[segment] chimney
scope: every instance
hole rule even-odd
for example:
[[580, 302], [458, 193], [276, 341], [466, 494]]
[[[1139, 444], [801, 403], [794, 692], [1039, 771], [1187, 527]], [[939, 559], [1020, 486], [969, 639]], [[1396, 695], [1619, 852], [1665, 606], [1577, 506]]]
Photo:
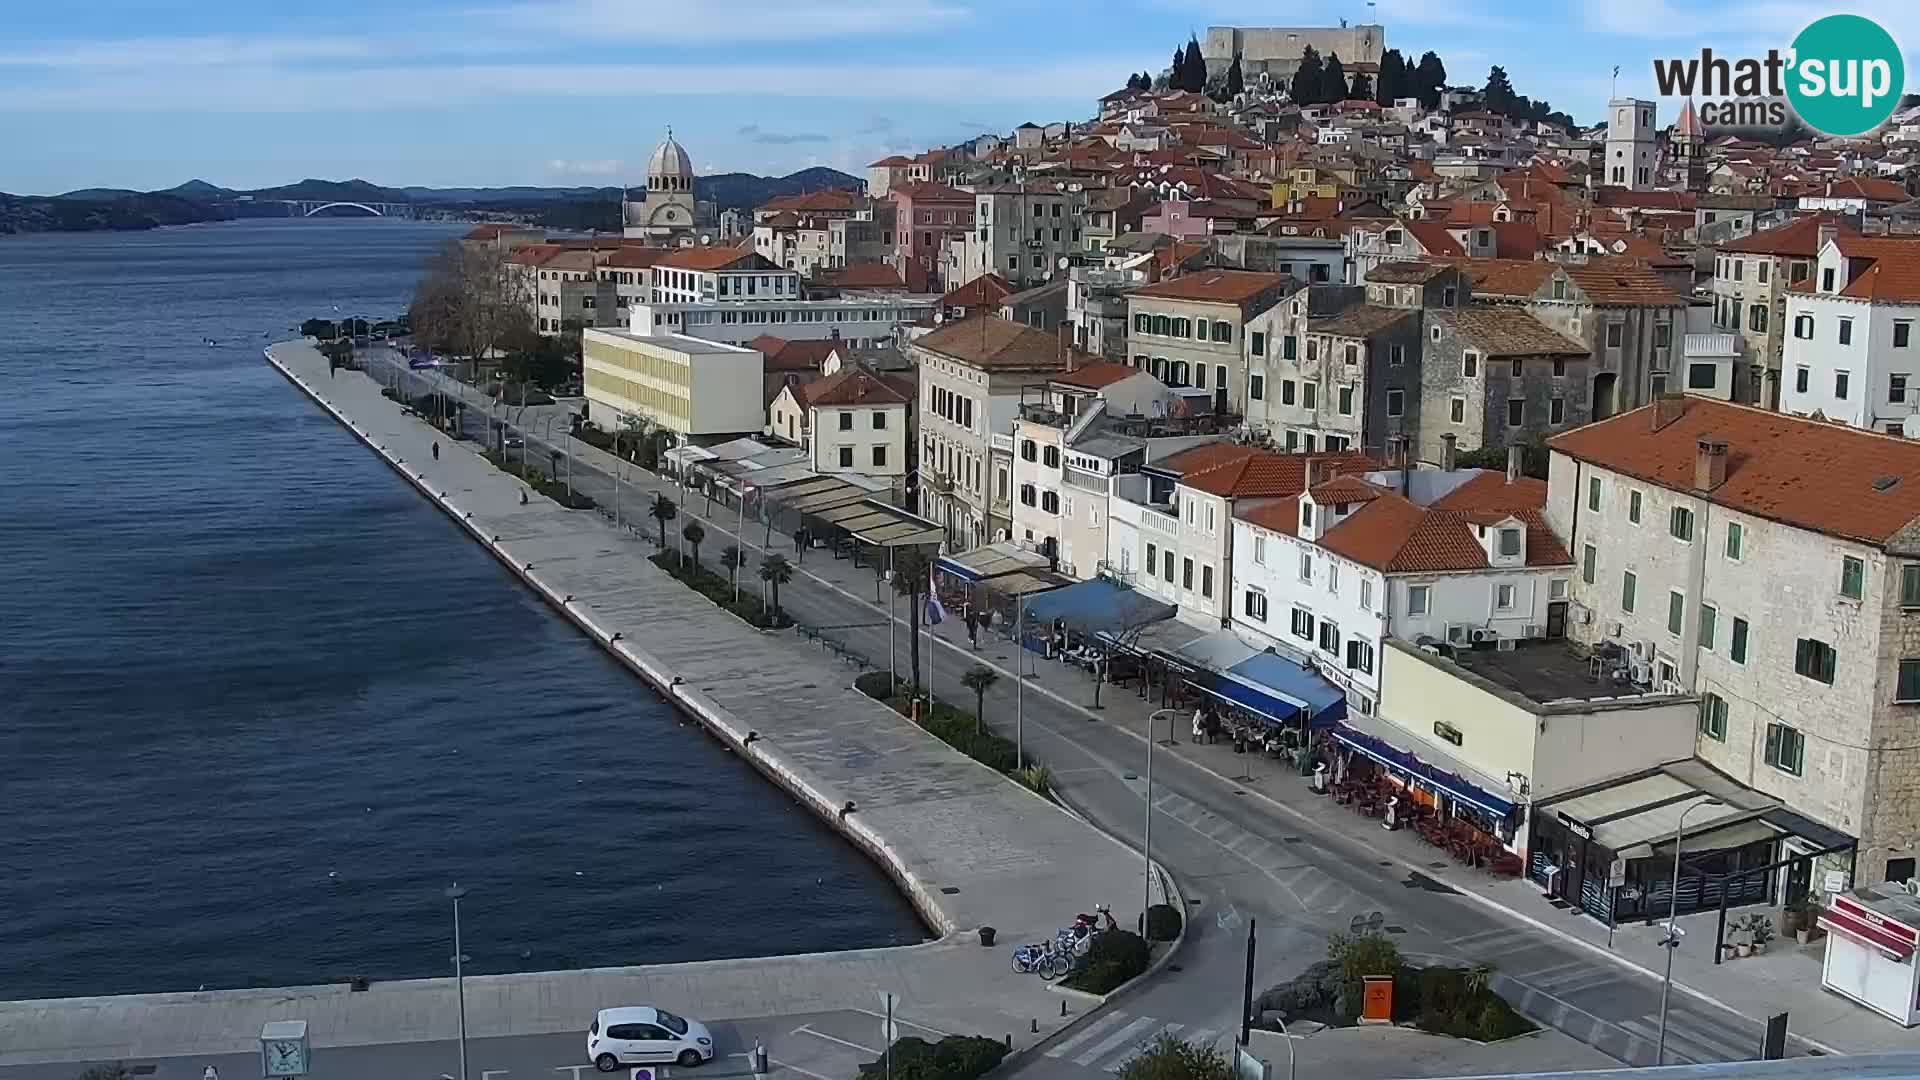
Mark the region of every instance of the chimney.
[[1441, 436], [1442, 446], [1441, 469], [1449, 473], [1455, 470], [1457, 436], [1452, 433], [1446, 433]]
[[1726, 478], [1728, 455], [1728, 444], [1724, 441], [1701, 439], [1697, 441], [1694, 486], [1700, 493], [1710, 493], [1724, 484]]
[[1510, 484], [1517, 482], [1521, 478], [1522, 472], [1523, 447], [1518, 444], [1513, 444], [1508, 447], [1506, 474], [1506, 482]]
[[1680, 418], [1686, 410], [1686, 403], [1683, 395], [1676, 393], [1664, 393], [1655, 398], [1651, 415], [1651, 431], [1658, 432]]
[[1071, 341], [1071, 324], [1063, 322], [1059, 329], [1059, 338], [1061, 354], [1064, 360], [1064, 365], [1066, 373], [1074, 373], [1080, 365], [1080, 358]]
[[1824, 222], [1818, 225], [1817, 234], [1816, 258], [1827, 245], [1837, 239], [1838, 230], [1836, 224], [1832, 222]]

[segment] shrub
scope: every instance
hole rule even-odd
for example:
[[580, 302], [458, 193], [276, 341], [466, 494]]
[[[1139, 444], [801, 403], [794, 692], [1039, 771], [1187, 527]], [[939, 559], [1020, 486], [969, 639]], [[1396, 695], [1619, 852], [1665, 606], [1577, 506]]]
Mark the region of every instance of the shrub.
[[1370, 933], [1353, 935], [1335, 934], [1329, 939], [1328, 956], [1338, 962], [1347, 981], [1358, 981], [1369, 975], [1395, 975], [1401, 966], [1397, 948], [1385, 934]]
[[777, 628], [791, 625], [791, 619], [783, 615], [774, 618], [755, 595], [742, 589], [738, 602], [734, 598], [734, 586], [728, 579], [704, 568], [696, 568], [691, 560], [682, 560], [678, 552], [666, 550], [649, 557], [650, 561], [715, 604], [754, 626], [762, 628]]
[[1184, 1042], [1169, 1035], [1162, 1035], [1153, 1044], [1130, 1060], [1120, 1073], [1121, 1080], [1233, 1080], [1235, 1074], [1233, 1066], [1221, 1052], [1211, 1047]]
[[1182, 928], [1182, 913], [1176, 908], [1167, 904], [1155, 904], [1147, 909], [1145, 922], [1146, 938], [1150, 941], [1171, 941], [1178, 937]]
[[1150, 947], [1145, 939], [1130, 931], [1117, 929], [1103, 932], [1094, 937], [1083, 968], [1064, 982], [1071, 988], [1102, 995], [1109, 993], [1131, 979], [1145, 973], [1150, 961]]
[[860, 1065], [858, 1074], [861, 1080], [880, 1080], [890, 1075], [893, 1080], [973, 1080], [995, 1067], [1007, 1054], [1007, 1048], [1000, 1042], [983, 1036], [947, 1036], [935, 1044], [914, 1036], [900, 1038], [890, 1046], [882, 1059]]
[[873, 671], [860, 674], [855, 681], [855, 688], [868, 697], [883, 701], [890, 701], [894, 689], [890, 686], [891, 674], [886, 671]]
[[1044, 766], [1035, 764], [1026, 766], [1016, 774], [1016, 779], [1022, 784], [1043, 797], [1050, 797], [1052, 782], [1051, 770]]

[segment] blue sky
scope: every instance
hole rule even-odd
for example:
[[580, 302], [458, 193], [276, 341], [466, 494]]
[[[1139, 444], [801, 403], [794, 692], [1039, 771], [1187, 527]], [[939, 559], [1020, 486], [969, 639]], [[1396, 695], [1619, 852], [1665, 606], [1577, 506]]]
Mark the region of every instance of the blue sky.
[[[1275, 4], [1268, 0], [481, 0], [285, 0], [111, 0], [33, 5], [10, 0], [0, 59], [0, 191], [50, 193], [85, 186], [163, 188], [196, 176], [234, 187], [264, 186], [313, 176], [441, 186], [637, 182], [647, 154], [670, 123], [701, 171], [785, 172], [819, 163], [855, 171], [869, 160], [1035, 120], [1082, 118], [1132, 70], [1163, 68], [1174, 46], [1210, 25], [1327, 25], [1379, 15], [1389, 44], [1411, 54], [1437, 50], [1456, 83], [1482, 84], [1490, 63], [1503, 63], [1520, 93], [1545, 97], [1586, 123], [1598, 116], [1619, 63], [1621, 93], [1651, 93], [1650, 60], [1692, 54], [1706, 43], [1737, 55], [1779, 44], [1828, 8], [1773, 0], [1735, 5], [1694, 0], [1393, 0]], [[1910, 50], [1920, 39], [1920, 7], [1907, 0], [1875, 0], [1846, 9], [1878, 19]]]

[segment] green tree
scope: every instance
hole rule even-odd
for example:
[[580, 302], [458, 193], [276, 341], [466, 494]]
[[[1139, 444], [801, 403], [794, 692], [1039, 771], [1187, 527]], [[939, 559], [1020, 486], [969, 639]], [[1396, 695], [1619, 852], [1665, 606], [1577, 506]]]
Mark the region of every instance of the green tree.
[[1229, 96], [1240, 95], [1244, 90], [1244, 77], [1240, 54], [1236, 53], [1233, 58], [1225, 76], [1226, 90]]
[[699, 521], [691, 520], [682, 527], [682, 535], [690, 546], [692, 553], [693, 568], [697, 574], [700, 568], [699, 549], [706, 535], [705, 529]]
[[995, 671], [981, 663], [972, 667], [962, 675], [961, 681], [964, 686], [974, 691], [976, 698], [976, 735], [984, 731], [984, 697], [988, 690], [998, 681], [999, 677]]
[[1232, 1065], [1220, 1051], [1212, 1047], [1184, 1042], [1170, 1035], [1163, 1034], [1145, 1050], [1131, 1059], [1120, 1072], [1120, 1080], [1234, 1080], [1235, 1073]]
[[1192, 36], [1185, 47], [1182, 61], [1185, 75], [1183, 89], [1195, 92], [1202, 92], [1206, 89], [1207, 77], [1207, 67], [1196, 38]]
[[1317, 51], [1310, 45], [1305, 47], [1299, 64], [1289, 85], [1289, 94], [1294, 104], [1304, 107], [1322, 102], [1320, 94], [1324, 84], [1322, 62]]
[[1515, 91], [1507, 74], [1501, 65], [1493, 65], [1483, 91], [1485, 106], [1488, 111], [1505, 116], [1511, 116], [1516, 103]]
[[746, 559], [739, 545], [729, 545], [722, 550], [721, 563], [728, 570], [729, 582], [737, 588], [737, 571], [746, 564]]
[[1405, 62], [1397, 49], [1389, 49], [1382, 56], [1379, 75], [1375, 84], [1376, 102], [1383, 107], [1389, 107], [1399, 98], [1410, 96], [1407, 90], [1408, 73]]
[[654, 499], [647, 509], [648, 516], [654, 518], [658, 523], [660, 531], [660, 546], [663, 552], [666, 550], [666, 530], [668, 523], [678, 515], [677, 503], [663, 493], [656, 493]]
[[1445, 66], [1437, 54], [1430, 50], [1422, 54], [1410, 80], [1412, 95], [1419, 97], [1422, 108], [1430, 110], [1437, 107], [1441, 93], [1446, 86], [1447, 74]]
[[1185, 74], [1184, 49], [1177, 46], [1173, 52], [1171, 64], [1168, 75], [1167, 90], [1184, 90]]
[[1329, 55], [1323, 66], [1321, 95], [1319, 100], [1324, 103], [1337, 103], [1348, 98], [1349, 88], [1343, 65], [1336, 52]]
[[1343, 976], [1348, 983], [1355, 983], [1370, 975], [1393, 975], [1398, 973], [1401, 961], [1397, 948], [1390, 938], [1379, 932], [1353, 935], [1336, 934], [1328, 940], [1328, 957], [1340, 964]]
[[773, 618], [776, 622], [781, 616], [780, 598], [780, 587], [793, 579], [794, 568], [784, 555], [779, 553], [770, 553], [763, 558], [759, 570], [759, 577], [770, 585]]
[[919, 629], [924, 598], [929, 587], [930, 562], [920, 550], [908, 548], [896, 552], [893, 559], [893, 587], [896, 594], [907, 597], [909, 610], [910, 666], [910, 680], [913, 696], [919, 696], [922, 685], [920, 677], [921, 647]]
[[1375, 96], [1374, 86], [1366, 73], [1357, 71], [1350, 79], [1348, 97], [1353, 100], [1372, 101]]

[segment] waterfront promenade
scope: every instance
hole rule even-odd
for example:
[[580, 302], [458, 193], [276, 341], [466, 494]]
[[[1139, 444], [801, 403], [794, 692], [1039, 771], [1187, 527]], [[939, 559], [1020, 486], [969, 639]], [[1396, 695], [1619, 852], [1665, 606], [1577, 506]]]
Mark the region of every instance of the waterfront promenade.
[[[569, 512], [538, 496], [521, 505], [523, 485], [380, 396], [378, 383], [351, 371], [332, 376], [317, 350], [295, 342], [270, 349], [272, 361], [575, 623], [878, 860], [905, 890], [939, 937], [921, 946], [672, 965], [467, 978], [467, 1027], [472, 1038], [581, 1032], [597, 1008], [651, 1002], [708, 1020], [874, 1009], [879, 991], [896, 994], [902, 1014], [931, 1029], [1013, 1037], [1016, 1047], [1030, 1045], [1086, 1011], [1034, 978], [1010, 972], [1007, 945], [1042, 937], [1103, 898], [1130, 922], [1144, 882], [1140, 855], [1036, 795], [952, 750], [850, 687], [853, 673], [822, 666], [819, 653], [788, 634], [761, 633], [717, 609], [646, 561], [649, 548], [588, 512]], [[245, 1052], [267, 1019], [301, 1018], [320, 1048], [450, 1039], [458, 1022], [451, 978], [379, 983], [358, 994], [341, 985], [0, 1003], [0, 1066]], [[679, 729], [635, 731], [632, 782], [645, 784], [652, 739], [709, 737], [691, 722]], [[625, 852], [611, 836], [609, 857], [701, 860], [698, 836], [668, 852]], [[753, 889], [753, 866], [712, 866], [709, 870]], [[1000, 947], [979, 947], [979, 926], [999, 929]]]

